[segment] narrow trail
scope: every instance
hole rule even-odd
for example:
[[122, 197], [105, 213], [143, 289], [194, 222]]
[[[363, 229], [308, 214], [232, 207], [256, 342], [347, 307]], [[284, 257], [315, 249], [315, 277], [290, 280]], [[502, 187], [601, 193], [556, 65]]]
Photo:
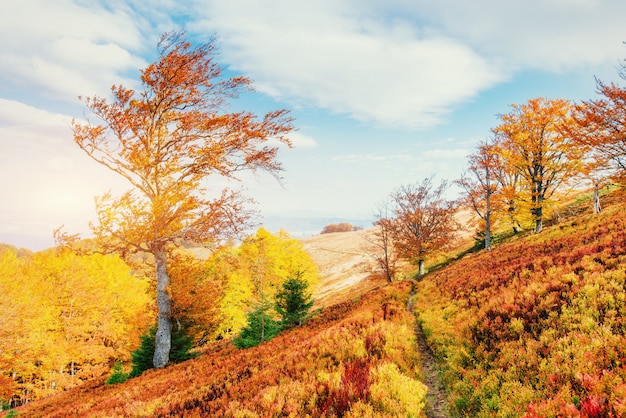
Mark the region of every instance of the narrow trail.
[[[449, 418], [446, 393], [438, 374], [436, 361], [430, 349], [426, 344], [422, 331], [416, 322], [415, 329], [416, 340], [421, 359], [421, 369], [424, 376], [424, 384], [428, 387], [428, 391], [426, 397], [427, 404], [426, 413], [427, 418]], [[407, 309], [413, 313], [413, 295], [412, 293], [407, 303]]]

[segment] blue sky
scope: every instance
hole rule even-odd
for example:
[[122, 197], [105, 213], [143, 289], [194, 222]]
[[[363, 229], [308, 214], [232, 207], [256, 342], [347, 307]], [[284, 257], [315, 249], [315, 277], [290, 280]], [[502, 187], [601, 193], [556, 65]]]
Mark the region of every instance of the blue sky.
[[[382, 200], [396, 187], [434, 175], [437, 180], [459, 178], [465, 166], [465, 158], [498, 122], [496, 114], [509, 112], [509, 105], [540, 96], [578, 101], [595, 97], [594, 75], [605, 81], [617, 81], [616, 65], [626, 57], [626, 3], [622, 0], [514, 0], [506, 1], [414, 0], [266, 0], [193, 1], [157, 0], [26, 0], [0, 3], [0, 174], [4, 181], [0, 191], [0, 241], [36, 250], [52, 246], [52, 230], [64, 223], [68, 231], [87, 233], [89, 221], [95, 219], [93, 198], [110, 190], [126, 191], [126, 183], [91, 160], [73, 143], [69, 120], [84, 117], [84, 109], [76, 96], [107, 95], [112, 84], [138, 86], [138, 70], [154, 60], [156, 40], [163, 31], [184, 29], [193, 42], [203, 42], [216, 33], [220, 50], [218, 61], [232, 74], [243, 74], [253, 79], [258, 92], [243, 97], [233, 106], [260, 112], [281, 108], [290, 109], [299, 129], [293, 136], [295, 149], [282, 149], [279, 156], [285, 169], [282, 187], [271, 176], [244, 176], [243, 183], [266, 217], [333, 217], [368, 221]], [[222, 180], [210, 179], [212, 188], [222, 188]]]

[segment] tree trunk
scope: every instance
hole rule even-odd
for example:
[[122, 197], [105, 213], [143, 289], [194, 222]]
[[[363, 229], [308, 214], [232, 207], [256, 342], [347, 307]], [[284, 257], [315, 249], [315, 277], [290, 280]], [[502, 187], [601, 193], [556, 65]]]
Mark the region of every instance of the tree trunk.
[[485, 217], [485, 250], [490, 251], [491, 249], [491, 215], [488, 211]]
[[594, 187], [594, 191], [593, 200], [594, 207], [593, 205], [594, 213], [596, 214], [600, 213], [602, 209], [601, 208], [599, 196], [599, 185], [595, 183]]
[[536, 233], [540, 233], [542, 230], [543, 225], [542, 224], [542, 217], [540, 216], [536, 218], [535, 223], [535, 228], [534, 232]]
[[421, 279], [424, 275], [424, 260], [422, 259], [421, 258], [418, 262], [418, 279]]
[[172, 325], [171, 321], [172, 301], [169, 292], [170, 279], [167, 273], [167, 266], [166, 251], [163, 243], [156, 243], [151, 246], [152, 252], [155, 258], [155, 262], [157, 285], [157, 301], [158, 313], [157, 330], [155, 340], [155, 350], [153, 360], [154, 368], [162, 368], [168, 365], [171, 346], [171, 335]]

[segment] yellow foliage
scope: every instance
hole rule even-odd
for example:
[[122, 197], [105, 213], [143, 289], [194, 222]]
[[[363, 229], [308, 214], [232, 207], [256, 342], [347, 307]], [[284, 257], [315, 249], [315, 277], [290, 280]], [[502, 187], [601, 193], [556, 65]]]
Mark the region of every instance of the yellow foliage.
[[213, 262], [221, 265], [226, 278], [223, 298], [221, 302], [221, 312], [223, 320], [219, 327], [218, 333], [223, 336], [229, 336], [238, 334], [246, 324], [246, 314], [254, 304], [264, 301], [273, 303], [275, 295], [280, 289], [284, 281], [299, 276], [309, 284], [309, 288], [312, 293], [318, 283], [318, 277], [317, 266], [303, 248], [302, 244], [296, 239], [291, 238], [287, 232], [282, 230], [275, 235], [263, 228], [259, 228], [256, 234], [245, 239], [237, 249], [226, 249], [214, 255]]
[[394, 416], [421, 417], [425, 416], [425, 411], [427, 386], [416, 380], [403, 374], [399, 369], [396, 364], [387, 362], [380, 365], [370, 373], [374, 381], [370, 387], [371, 403], [377, 406], [384, 412]]
[[38, 398], [75, 385], [84, 379], [92, 378], [106, 372], [113, 359], [127, 357], [150, 318], [148, 282], [132, 275], [129, 267], [119, 257], [98, 255], [82, 257], [68, 251], [61, 252], [50, 251], [35, 254], [30, 258], [18, 258], [11, 252], [0, 253], [0, 291], [4, 296], [0, 301], [3, 317], [0, 323], [0, 360], [7, 365], [19, 387], [21, 401]]

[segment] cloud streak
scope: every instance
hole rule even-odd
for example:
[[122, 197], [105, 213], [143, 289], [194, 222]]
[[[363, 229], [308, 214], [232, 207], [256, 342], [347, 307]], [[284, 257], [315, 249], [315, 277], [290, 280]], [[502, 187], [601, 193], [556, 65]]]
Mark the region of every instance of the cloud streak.
[[426, 128], [443, 123], [452, 110], [522, 70], [561, 71], [567, 68], [616, 62], [620, 52], [621, 26], [620, 20], [626, 13], [626, 3], [614, 0], [600, 2], [551, 0], [497, 2], [482, 0], [475, 2], [409, 0], [391, 0], [383, 3], [365, 0], [320, 1], [303, 3], [286, 0], [257, 1], [245, 0], [225, 2], [215, 0], [197, 12], [202, 17], [193, 27], [198, 32], [212, 30], [219, 34], [224, 56], [234, 69], [252, 76], [260, 90], [277, 99], [287, 101], [296, 106], [320, 107], [358, 120], [402, 128]]

